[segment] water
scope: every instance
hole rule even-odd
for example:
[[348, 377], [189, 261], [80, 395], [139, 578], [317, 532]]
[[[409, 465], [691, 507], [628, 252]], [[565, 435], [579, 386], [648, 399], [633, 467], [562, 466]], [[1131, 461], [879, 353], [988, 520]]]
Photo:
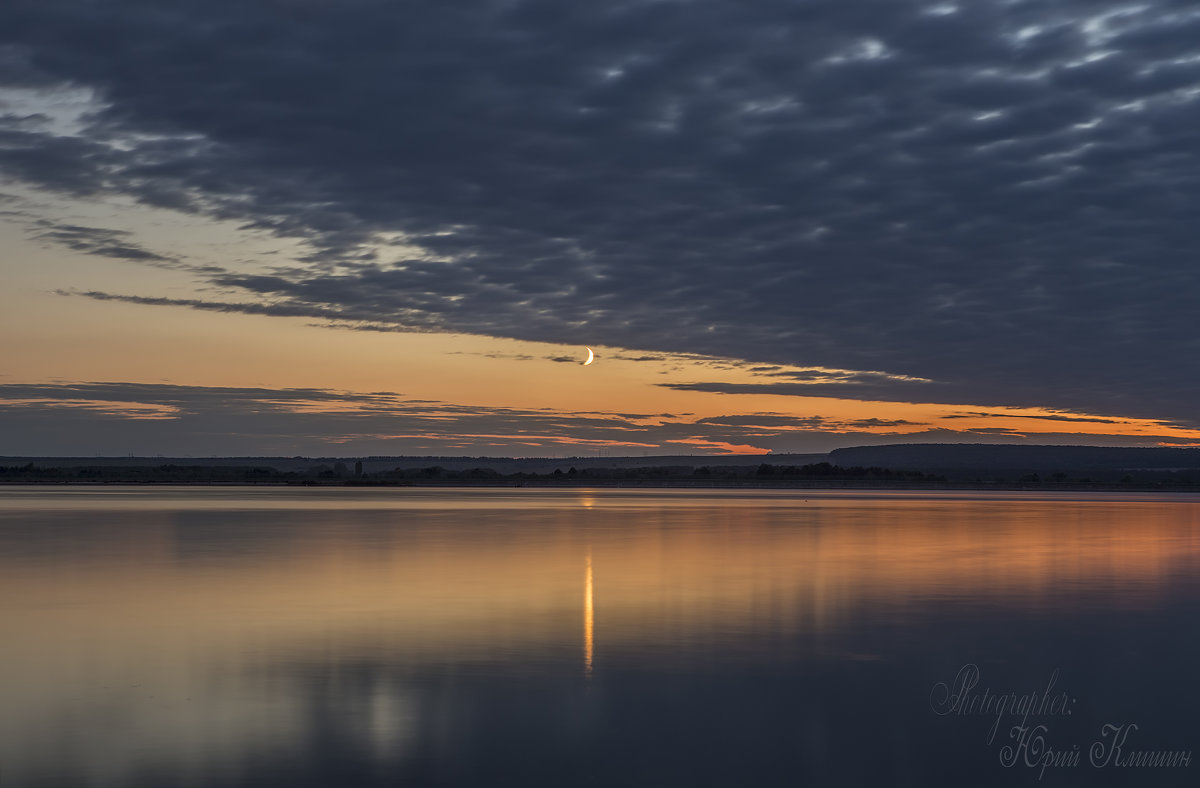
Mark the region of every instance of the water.
[[1185, 754], [1200, 745], [1196, 665], [1200, 663], [1200, 499], [1194, 496], [718, 491], [0, 487], [0, 786], [408, 786], [1192, 785], [1200, 765], [1140, 766], [1137, 753]]

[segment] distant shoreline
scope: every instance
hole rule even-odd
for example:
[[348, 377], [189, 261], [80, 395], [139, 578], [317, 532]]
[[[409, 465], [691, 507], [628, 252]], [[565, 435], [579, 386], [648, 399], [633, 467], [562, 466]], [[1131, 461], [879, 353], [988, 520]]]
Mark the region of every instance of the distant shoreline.
[[836, 449], [826, 454], [718, 455], [546, 457], [536, 458], [403, 456], [325, 457], [0, 457], [0, 486], [10, 484], [260, 486], [305, 486], [538, 488], [784, 489], [1095, 491], [1200, 492], [1200, 448], [1001, 445], [997, 444], [890, 444]]
[[904, 483], [860, 482], [852, 480], [757, 482], [720, 481], [716, 482], [656, 481], [645, 480], [615, 481], [594, 480], [568, 481], [435, 481], [369, 482], [347, 481], [289, 482], [111, 480], [107, 481], [53, 480], [0, 480], [0, 489], [18, 487], [65, 488], [162, 487], [241, 488], [405, 489], [549, 489], [574, 490], [597, 489], [730, 490], [761, 491], [890, 491], [1037, 492], [1067, 492], [1200, 493], [1200, 485], [1026, 483], [1002, 482], [920, 482]]

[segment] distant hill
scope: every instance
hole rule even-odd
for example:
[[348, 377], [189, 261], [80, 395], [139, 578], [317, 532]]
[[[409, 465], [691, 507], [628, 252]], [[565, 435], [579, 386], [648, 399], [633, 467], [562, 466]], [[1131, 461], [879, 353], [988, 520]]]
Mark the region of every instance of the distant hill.
[[1168, 473], [1200, 471], [1200, 448], [1153, 447], [1149, 448], [1039, 445], [957, 444], [893, 444], [889, 445], [836, 449], [829, 454], [830, 462], [843, 466], [875, 466], [907, 469], [942, 474], [952, 479], [973, 478], [1008, 478], [1028, 474], [1037, 474], [1042, 477], [1055, 474], [1083, 475], [1098, 481], [1116, 479], [1126, 475], [1154, 476]]
[[351, 467], [360, 460], [365, 473], [437, 467], [459, 472], [483, 467], [502, 474], [523, 473], [551, 473], [556, 470], [603, 468], [630, 469], [634, 468], [758, 466], [762, 462], [784, 465], [803, 465], [827, 460], [826, 454], [773, 454], [769, 455], [725, 455], [589, 456], [558, 458], [519, 458], [419, 456], [371, 457], [240, 457], [210, 458], [148, 457], [0, 457], [0, 467], [17, 467], [32, 464], [40, 468], [143, 467], [175, 466], [198, 468], [268, 468], [281, 473], [309, 473], [325, 468], [335, 468], [339, 463]]
[[47, 481], [225, 483], [355, 483], [372, 481], [386, 483], [519, 480], [539, 476], [576, 480], [673, 480], [677, 482], [756, 483], [841, 482], [899, 484], [1028, 485], [1138, 485], [1149, 488], [1200, 489], [1200, 448], [1139, 448], [1041, 445], [953, 444], [894, 444], [838, 449], [827, 454], [588, 456], [553, 458], [439, 457], [243, 457], [215, 458], [123, 457], [110, 458], [48, 457], [0, 457], [0, 482]]

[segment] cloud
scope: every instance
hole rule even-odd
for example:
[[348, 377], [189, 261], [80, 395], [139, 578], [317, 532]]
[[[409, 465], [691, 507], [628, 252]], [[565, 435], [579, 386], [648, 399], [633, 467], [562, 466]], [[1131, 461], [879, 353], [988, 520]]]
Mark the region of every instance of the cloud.
[[700, 419], [695, 423], [728, 426], [751, 427], [768, 429], [772, 428], [815, 429], [828, 426], [828, 421], [819, 416], [801, 417], [772, 413], [728, 415]]
[[[156, 293], [88, 294], [149, 304], [318, 317], [367, 328], [442, 330], [747, 359], [769, 365], [875, 370], [937, 382], [918, 395], [1195, 422], [1200, 332], [1193, 317], [1200, 227], [1192, 218], [1200, 186], [1199, 13], [1187, 3], [965, 3], [939, 15], [917, 0], [669, 3], [629, 0], [588, 3], [476, 0], [445, 3], [179, 1], [166, 8], [156, 1], [10, 0], [0, 6], [0, 59], [16, 87], [87, 86], [98, 102], [75, 135], [10, 118], [0, 126], [0, 168], [8, 177], [72, 195], [121, 194], [151, 204], [226, 218], [306, 242], [309, 253], [267, 276], [236, 271], [201, 276], [196, 286], [225, 288], [229, 299], [162, 299]], [[145, 250], [131, 238], [109, 244], [93, 233], [84, 249]], [[865, 382], [881, 390], [909, 383]], [[862, 381], [842, 381], [850, 397]]]
[[49, 240], [85, 254], [108, 257], [161, 267], [175, 268], [182, 267], [177, 258], [169, 257], [151, 251], [131, 240], [131, 232], [76, 225], [57, 223], [42, 220], [37, 223], [40, 228], [35, 237], [40, 239]]
[[[749, 383], [714, 381], [704, 382], [669, 382], [654, 384], [660, 387], [678, 391], [690, 391], [734, 395], [751, 394], [805, 397], [829, 397], [880, 401], [923, 402], [954, 402], [956, 397], [948, 391], [898, 387], [892, 382], [881, 385], [871, 385], [850, 380], [818, 380], [806, 383], [794, 382], [773, 382]], [[969, 396], [966, 391], [961, 396]]]
[[459, 351], [450, 351], [447, 355], [467, 355], [485, 357], [483, 358], [525, 361], [529, 361], [534, 360], [538, 357], [528, 354], [493, 352]]
[[697, 425], [669, 415], [593, 413], [536, 409], [489, 408], [409, 399], [395, 392], [360, 393], [318, 389], [275, 389], [120, 383], [75, 383], [71, 384], [0, 384], [0, 424], [6, 435], [8, 453], [61, 454], [126, 453], [127, 449], [148, 454], [178, 452], [235, 454], [447, 454], [541, 456], [575, 453], [593, 448], [631, 452], [670, 447], [674, 454], [689, 447], [720, 451], [742, 443], [751, 431], [723, 425]]
[[656, 355], [642, 354], [638, 355], [630, 354], [618, 354], [614, 358], [620, 360], [635, 362], [656, 362], [667, 361], [670, 357], [663, 355]]
[[1075, 416], [1063, 414], [1045, 414], [1041, 415], [1020, 413], [988, 412], [977, 411], [944, 415], [939, 418], [946, 419], [977, 418], [1028, 418], [1044, 420], [1089, 423], [1120, 424], [1121, 420], [1108, 418], [1084, 416]]
[[[72, 291], [58, 290], [56, 294], [70, 296], [75, 295], [102, 301], [109, 301], [158, 306], [181, 306], [208, 311], [265, 315], [281, 317], [310, 317], [327, 318], [331, 320], [344, 320], [348, 318], [344, 313], [333, 308], [324, 308], [313, 305], [221, 302], [199, 299], [186, 299], [122, 295], [112, 294], [100, 291]], [[354, 327], [363, 330], [402, 330], [396, 326], [362, 326], [355, 323]]]
[[916, 423], [908, 420], [900, 419], [883, 419], [872, 417], [872, 418], [852, 420], [847, 423], [854, 427], [864, 428], [875, 427], [894, 427], [915, 425]]
[[[0, 433], [4, 434], [6, 455], [77, 456], [110, 455], [237, 456], [352, 455], [565, 456], [601, 450], [613, 455], [750, 452], [824, 452], [841, 446], [905, 442], [957, 442], [977, 440], [981, 436], [1031, 443], [1079, 443], [1078, 434], [1030, 434], [1007, 428], [960, 429], [928, 428], [900, 419], [844, 419], [818, 415], [799, 416], [783, 413], [737, 413], [701, 418], [688, 414], [648, 414], [488, 407], [414, 399], [397, 392], [360, 392], [307, 388], [208, 387], [120, 382], [83, 382], [43, 384], [0, 383]], [[1156, 441], [1179, 443], [1176, 437], [1097, 435], [1090, 438], [1106, 445], [1142, 445]]]

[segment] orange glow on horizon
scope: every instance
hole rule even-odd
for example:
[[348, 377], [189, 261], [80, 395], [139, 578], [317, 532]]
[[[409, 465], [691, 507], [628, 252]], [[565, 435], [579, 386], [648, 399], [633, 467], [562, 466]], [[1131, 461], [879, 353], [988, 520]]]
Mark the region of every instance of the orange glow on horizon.
[[[675, 444], [685, 453], [753, 455], [801, 450], [810, 433], [819, 433], [825, 445], [858, 445], [865, 439], [905, 442], [932, 431], [939, 442], [1039, 441], [1039, 436], [1077, 435], [1079, 444], [1133, 439], [1143, 445], [1200, 443], [1200, 431], [1157, 420], [1051, 409], [920, 402], [924, 384], [902, 374], [873, 373], [911, 396], [910, 402], [821, 397], [822, 387], [814, 384], [812, 397], [754, 392], [724, 393], [665, 387], [662, 383], [758, 386], [778, 380], [779, 372], [811, 375], [814, 380], [835, 380], [848, 371], [778, 366], [760, 373], [752, 362], [684, 354], [647, 354], [612, 346], [593, 346], [604, 367], [562, 362], [578, 351], [576, 347], [465, 335], [362, 332], [315, 327], [299, 319], [208, 313], [55, 297], [46, 303], [47, 328], [10, 347], [6, 380], [32, 384], [74, 380], [261, 389], [266, 404], [271, 390], [307, 389], [355, 394], [347, 400], [294, 398], [275, 403], [291, 412], [315, 415], [385, 415], [392, 404], [426, 403], [425, 423], [448, 425], [449, 430], [368, 430], [349, 437], [330, 435], [324, 440], [335, 447], [354, 439], [423, 440], [431, 452], [462, 446], [466, 452], [495, 440], [502, 455], [523, 444], [525, 455], [570, 450], [660, 451]], [[465, 429], [453, 435], [455, 419], [471, 408], [511, 410], [513, 414], [588, 415], [612, 422], [604, 436], [547, 432], [535, 424], [528, 434]], [[92, 410], [129, 419], [169, 420], [180, 415], [176, 407], [157, 403], [63, 400], [50, 405]], [[728, 436], [678, 430], [652, 442], [630, 431], [639, 426], [695, 424], [732, 415], [741, 419], [742, 431]], [[744, 429], [758, 415], [768, 418], [762, 429]]]

